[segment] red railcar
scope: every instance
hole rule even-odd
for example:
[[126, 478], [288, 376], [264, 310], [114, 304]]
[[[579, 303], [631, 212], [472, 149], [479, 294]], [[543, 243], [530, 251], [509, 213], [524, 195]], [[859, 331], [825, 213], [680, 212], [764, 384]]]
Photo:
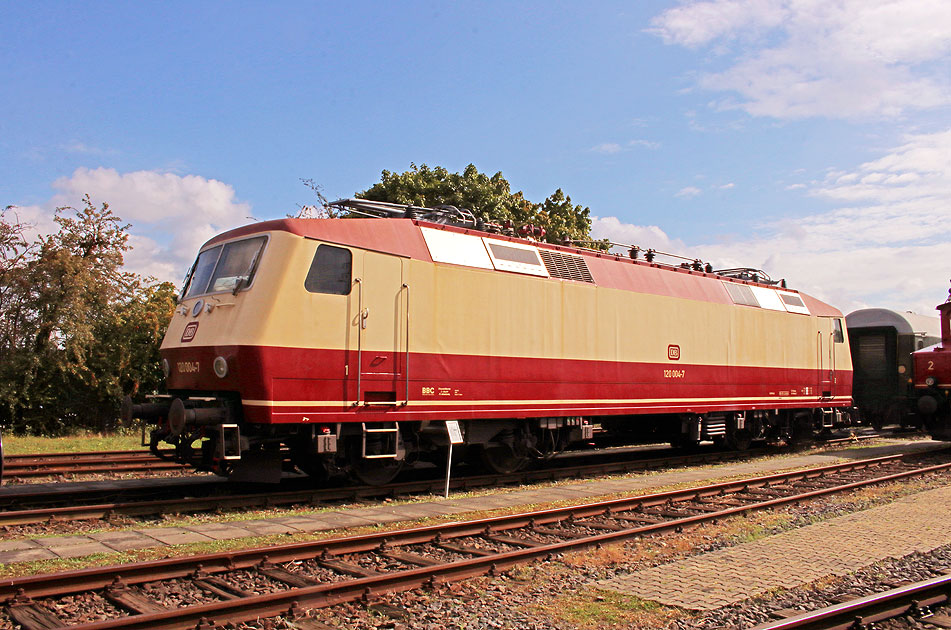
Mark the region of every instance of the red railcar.
[[918, 410], [925, 419], [925, 425], [934, 439], [951, 440], [951, 292], [948, 301], [936, 307], [940, 314], [941, 341], [934, 345], [920, 350], [914, 353], [915, 372], [915, 387], [918, 394]]

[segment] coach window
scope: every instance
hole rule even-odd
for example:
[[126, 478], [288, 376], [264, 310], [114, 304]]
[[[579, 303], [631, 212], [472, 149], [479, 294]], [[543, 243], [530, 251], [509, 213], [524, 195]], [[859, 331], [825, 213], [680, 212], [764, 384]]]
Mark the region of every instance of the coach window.
[[350, 293], [352, 283], [351, 279], [352, 257], [350, 250], [343, 248], [326, 245], [319, 245], [305, 280], [305, 287], [308, 292], [341, 295], [346, 295]]
[[842, 323], [842, 319], [833, 319], [834, 331], [834, 339], [835, 343], [844, 343], [844, 337]]

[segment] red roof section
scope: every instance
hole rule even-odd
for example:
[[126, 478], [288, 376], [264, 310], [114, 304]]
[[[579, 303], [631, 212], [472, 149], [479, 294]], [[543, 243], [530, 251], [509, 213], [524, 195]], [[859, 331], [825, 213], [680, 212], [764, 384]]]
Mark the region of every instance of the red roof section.
[[[627, 258], [619, 255], [583, 250], [482, 232], [474, 230], [407, 219], [293, 219], [289, 218], [255, 223], [225, 232], [209, 240], [202, 248], [227, 240], [268, 231], [284, 231], [306, 238], [382, 252], [414, 259], [432, 262], [431, 255], [419, 229], [419, 225], [461, 233], [529, 244], [542, 248], [583, 256], [597, 285], [629, 291], [725, 304], [733, 303], [721, 282], [732, 282], [774, 288], [767, 285], [729, 279], [713, 274]], [[783, 289], [800, 294], [812, 315], [842, 317], [841, 311], [806, 294], [790, 289]]]

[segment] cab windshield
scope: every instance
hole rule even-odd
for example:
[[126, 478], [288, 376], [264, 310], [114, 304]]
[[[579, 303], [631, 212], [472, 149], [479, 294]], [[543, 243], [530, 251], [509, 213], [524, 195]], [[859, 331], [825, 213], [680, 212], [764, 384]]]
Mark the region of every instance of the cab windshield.
[[266, 242], [266, 237], [262, 236], [216, 246], [201, 252], [186, 279], [185, 286], [182, 293], [185, 299], [204, 294], [227, 291], [236, 291], [251, 284], [261, 253]]

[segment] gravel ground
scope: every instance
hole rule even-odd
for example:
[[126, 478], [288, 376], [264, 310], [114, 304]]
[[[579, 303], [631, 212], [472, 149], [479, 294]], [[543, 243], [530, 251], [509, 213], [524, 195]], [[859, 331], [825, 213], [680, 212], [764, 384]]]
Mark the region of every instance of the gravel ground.
[[[862, 595], [892, 587], [889, 583], [933, 577], [940, 568], [951, 567], [951, 547], [874, 565], [855, 574], [760, 598], [701, 615], [676, 609], [663, 608], [648, 602], [617, 601], [610, 594], [594, 590], [592, 583], [725, 547], [855, 511], [898, 495], [947, 485], [951, 475], [936, 475], [889, 487], [861, 491], [848, 498], [830, 497], [716, 525], [705, 525], [678, 535], [661, 535], [601, 549], [575, 553], [512, 570], [494, 579], [482, 578], [425, 590], [389, 596], [368, 604], [356, 603], [308, 613], [337, 629], [375, 628], [393, 630], [458, 628], [468, 630], [494, 629], [563, 630], [662, 628], [669, 630], [728, 628], [746, 628], [769, 619], [770, 611], [788, 608], [811, 609], [828, 605], [833, 598], [848, 593]], [[88, 621], [106, 615], [111, 604], [91, 595], [82, 595], [69, 606], [75, 610], [71, 621]], [[164, 591], [168, 602], [194, 603], [207, 598], [180, 583], [150, 586]], [[335, 574], [310, 561], [285, 566], [325, 581], [336, 579]], [[293, 621], [278, 619], [237, 626], [241, 628], [294, 629]], [[238, 580], [250, 590], [269, 592], [273, 585], [249, 574]], [[507, 549], [507, 545], [477, 539], [452, 541], [486, 548]], [[421, 545], [408, 551], [454, 558], [456, 554]], [[913, 625], [879, 625], [889, 630], [931, 627], [914, 621]], [[0, 628], [10, 628], [6, 619], [0, 621]]]
[[[653, 613], [640, 622], [632, 620], [621, 625], [610, 623], [610, 615], [600, 624], [580, 624], [539, 613], [536, 603], [546, 600], [555, 602], [566, 592], [586, 590], [593, 579], [600, 579], [601, 572], [577, 571], [546, 584], [534, 584], [526, 588], [526, 582], [508, 575], [492, 580], [480, 579], [461, 584], [454, 584], [437, 591], [420, 592], [386, 597], [382, 602], [392, 608], [377, 611], [371, 606], [352, 604], [335, 608], [331, 611], [314, 611], [314, 616], [338, 628], [377, 628], [391, 630], [438, 630], [444, 628], [475, 630], [491, 629], [574, 630], [591, 627], [612, 628], [664, 628], [668, 630], [707, 629], [743, 629], [771, 620], [770, 612], [788, 608], [811, 610], [836, 603], [834, 598], [846, 595], [861, 596], [884, 590], [903, 580], [917, 581], [940, 575], [938, 569], [951, 567], [951, 545], [927, 554], [915, 554], [893, 561], [873, 565], [853, 575], [837, 578], [828, 584], [807, 586], [785, 592], [773, 598], [762, 598], [717, 610], [702, 616], [694, 616], [682, 611], [671, 611], [668, 615], [676, 618], [665, 621], [663, 613]], [[898, 630], [908, 628], [934, 628], [926, 622], [907, 618], [876, 626], [884, 630]], [[244, 627], [264, 627], [252, 624]]]
[[[834, 498], [764, 514], [755, 519], [739, 519], [717, 526], [704, 526], [680, 535], [664, 535], [630, 542], [624, 545], [564, 556], [552, 561], [516, 568], [495, 579], [481, 578], [442, 587], [387, 596], [370, 604], [354, 603], [309, 613], [336, 629], [432, 630], [451, 628], [469, 630], [562, 630], [662, 628], [667, 630], [747, 628], [771, 619], [769, 612], [786, 608], [813, 609], [834, 603], [833, 598], [847, 594], [859, 596], [890, 588], [899, 581], [928, 579], [951, 564], [951, 546], [871, 566], [853, 575], [835, 578], [703, 614], [657, 606], [649, 602], [615, 601], [611, 594], [592, 589], [595, 582], [744, 542], [753, 530], [756, 536], [768, 535], [851, 512], [867, 506], [868, 496], [851, 501]], [[948, 477], [939, 477], [911, 482], [915, 490], [923, 490], [947, 484]], [[284, 620], [274, 620], [273, 628], [293, 628]], [[929, 628], [923, 625], [894, 625], [894, 630], [902, 628]], [[265, 628], [264, 623], [242, 625], [241, 628]]]
[[[847, 597], [860, 597], [888, 590], [903, 582], [916, 582], [944, 575], [940, 570], [951, 568], [951, 544], [926, 553], [914, 553], [899, 559], [880, 562], [849, 575], [838, 577], [824, 584], [814, 584], [787, 591], [776, 597], [767, 599], [759, 598], [715, 611], [700, 619], [694, 619], [687, 623], [674, 624], [672, 628], [680, 629], [746, 628], [770, 620], [770, 612], [783, 609], [812, 610], [840, 603], [836, 598]], [[896, 628], [929, 628], [934, 627], [923, 623], [893, 622]], [[885, 624], [877, 624], [878, 628], [886, 628]]]

